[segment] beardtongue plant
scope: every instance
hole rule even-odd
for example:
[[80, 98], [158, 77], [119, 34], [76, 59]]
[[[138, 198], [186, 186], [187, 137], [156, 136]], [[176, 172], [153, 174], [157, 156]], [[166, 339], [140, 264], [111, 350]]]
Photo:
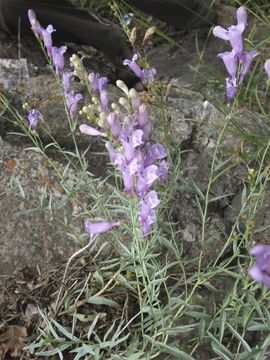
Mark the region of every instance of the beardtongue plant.
[[243, 5], [237, 9], [236, 15], [237, 19], [237, 25], [231, 25], [226, 29], [220, 26], [214, 27], [213, 31], [213, 35], [224, 40], [229, 41], [232, 47], [231, 51], [227, 51], [219, 54], [218, 55], [223, 61], [227, 71], [229, 75], [226, 79], [226, 89], [227, 103], [230, 107], [237, 93], [238, 86], [241, 85], [252, 64], [253, 59], [260, 53], [254, 50], [250, 51], [245, 51], [243, 43], [243, 33], [247, 25], [247, 10]]
[[[115, 83], [122, 91], [124, 96], [119, 98], [119, 104], [109, 102], [107, 88], [108, 80], [98, 74], [90, 73], [88, 78], [93, 94], [93, 103], [83, 108], [81, 113], [85, 113], [88, 119], [98, 119], [96, 122], [102, 130], [101, 131], [87, 124], [83, 124], [79, 127], [81, 132], [86, 135], [106, 137], [107, 139], [105, 145], [108, 151], [112, 163], [122, 175], [125, 193], [128, 197], [132, 196], [138, 199], [140, 206], [138, 217], [142, 232], [143, 238], [150, 233], [152, 224], [156, 222], [157, 218], [156, 209], [160, 202], [157, 192], [151, 188], [159, 178], [165, 184], [168, 180], [168, 170], [170, 166], [166, 160], [167, 152], [161, 143], [152, 143], [151, 138], [152, 124], [150, 120], [148, 110], [146, 105], [142, 100], [138, 92], [134, 89], [129, 89], [123, 81], [119, 80]], [[147, 73], [136, 63], [135, 70], [136, 75]], [[144, 82], [148, 81], [152, 82], [154, 77], [143, 77]], [[150, 69], [148, 73], [154, 74], [156, 70]], [[128, 64], [129, 60], [125, 60], [123, 64]], [[133, 57], [134, 62], [138, 57]], [[132, 71], [134, 66], [132, 63]]]
[[[76, 115], [78, 103], [83, 97], [80, 93], [76, 93], [70, 89], [70, 80], [74, 75], [80, 78], [81, 82], [86, 84], [92, 95], [92, 103], [84, 107], [80, 113], [86, 115], [88, 120], [93, 121], [102, 129], [100, 130], [87, 124], [82, 124], [79, 128], [82, 133], [92, 136], [107, 137], [106, 145], [112, 164], [121, 172], [126, 196], [133, 196], [138, 199], [140, 206], [138, 217], [143, 237], [150, 233], [152, 224], [156, 222], [157, 217], [156, 209], [160, 202], [157, 192], [151, 188], [158, 179], [165, 184], [168, 180], [168, 171], [170, 166], [166, 159], [167, 153], [162, 144], [151, 142], [151, 136], [152, 126], [146, 104], [142, 100], [138, 92], [134, 89], [129, 90], [123, 81], [119, 80], [115, 83], [122, 91], [124, 96], [119, 98], [119, 104], [110, 103], [107, 90], [108, 82], [107, 78], [91, 72], [87, 79], [83, 79], [82, 63], [77, 55], [73, 55], [70, 60], [74, 71], [64, 72], [64, 54], [67, 50], [66, 46], [57, 47], [53, 46], [52, 33], [56, 30], [49, 24], [45, 30], [36, 19], [36, 13], [30, 9], [28, 15], [34, 34], [45, 46], [47, 53], [55, 68], [56, 76], [60, 77], [67, 106], [71, 118]], [[131, 60], [124, 59], [123, 64], [129, 67], [139, 78], [146, 85], [154, 83], [154, 77], [157, 71], [153, 68], [143, 69], [138, 63], [139, 55], [135, 53]], [[29, 112], [29, 121], [32, 129], [36, 128], [39, 118], [39, 112], [34, 109]], [[85, 227], [89, 228], [87, 220]]]

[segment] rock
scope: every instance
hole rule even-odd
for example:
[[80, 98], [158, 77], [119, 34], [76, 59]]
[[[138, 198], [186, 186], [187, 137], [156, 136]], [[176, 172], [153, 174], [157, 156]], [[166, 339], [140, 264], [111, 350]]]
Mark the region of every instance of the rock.
[[8, 59], [0, 59], [0, 80], [1, 88], [5, 90], [6, 89], [10, 89], [14, 88], [17, 89], [20, 84], [23, 83], [27, 82], [29, 78], [29, 73], [28, 71], [27, 60], [22, 58], [20, 60]]
[[[44, 271], [65, 260], [87, 239], [83, 226], [83, 221], [85, 217], [83, 206], [87, 206], [90, 197], [85, 195], [78, 200], [74, 195], [79, 196], [79, 191], [75, 189], [79, 175], [70, 169], [65, 173], [65, 180], [72, 190], [73, 197], [64, 191], [64, 186], [50, 164], [39, 154], [9, 144], [1, 140], [0, 151], [1, 157], [0, 168], [0, 210], [1, 214], [0, 221], [0, 241], [1, 247], [0, 274], [11, 274], [18, 268], [26, 265], [39, 268]], [[63, 172], [64, 166], [57, 162], [53, 163], [59, 171]]]

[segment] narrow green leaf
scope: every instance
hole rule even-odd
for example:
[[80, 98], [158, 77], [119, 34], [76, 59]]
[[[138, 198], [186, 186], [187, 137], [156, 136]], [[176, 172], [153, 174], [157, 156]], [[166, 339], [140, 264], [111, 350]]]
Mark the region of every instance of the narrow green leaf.
[[103, 305], [115, 308], [119, 308], [120, 306], [116, 301], [112, 300], [99, 296], [92, 296], [86, 301], [89, 303], [97, 305]]

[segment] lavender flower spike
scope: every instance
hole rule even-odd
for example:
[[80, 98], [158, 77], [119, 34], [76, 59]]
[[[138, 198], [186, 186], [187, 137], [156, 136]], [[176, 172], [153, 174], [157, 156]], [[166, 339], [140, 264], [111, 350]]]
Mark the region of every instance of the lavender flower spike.
[[92, 127], [87, 125], [88, 124], [83, 124], [79, 126], [79, 128], [81, 132], [81, 133], [92, 136], [102, 136], [106, 137], [108, 135], [105, 133], [100, 131], [95, 129], [95, 128]]
[[31, 109], [28, 114], [28, 122], [29, 120], [31, 130], [35, 130], [39, 121], [41, 118], [41, 114], [38, 110], [34, 109]]
[[249, 274], [253, 279], [262, 283], [268, 287], [270, 287], [270, 246], [268, 245], [257, 245], [253, 247], [250, 254], [256, 256], [256, 263], [250, 268], [249, 273]]
[[56, 69], [56, 73], [59, 75], [63, 73], [64, 65], [64, 53], [66, 52], [67, 48], [66, 46], [61, 46], [60, 48], [54, 47], [51, 48], [52, 55], [53, 61], [54, 64]]
[[270, 59], [267, 59], [264, 64], [264, 68], [266, 72], [269, 79], [270, 79]]
[[120, 225], [120, 221], [119, 220], [111, 222], [104, 222], [94, 223], [89, 220], [86, 220], [84, 224], [85, 226], [86, 231], [92, 236], [94, 235], [98, 235], [101, 233], [103, 233], [108, 231], [112, 228]]

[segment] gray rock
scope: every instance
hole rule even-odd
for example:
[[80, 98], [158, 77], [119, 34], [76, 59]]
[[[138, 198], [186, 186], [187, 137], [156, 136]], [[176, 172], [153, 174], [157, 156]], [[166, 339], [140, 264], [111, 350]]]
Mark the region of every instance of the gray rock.
[[27, 63], [27, 59], [25, 59], [21, 58], [20, 60], [10, 59], [0, 59], [0, 82], [1, 86], [4, 90], [7, 89], [18, 88], [19, 85], [28, 81], [29, 77], [29, 75]]
[[[1, 248], [0, 257], [0, 274], [10, 274], [19, 267], [26, 265], [39, 268], [43, 271], [67, 259], [85, 240], [83, 221], [85, 217], [83, 206], [83, 201], [78, 201], [76, 197], [69, 196], [64, 190], [63, 185], [50, 164], [39, 154], [9, 144], [2, 141], [0, 147], [1, 160], [0, 165], [0, 244]], [[76, 187], [78, 176], [74, 171], [68, 170], [65, 175], [65, 182], [73, 189], [73, 193], [79, 196]], [[59, 171], [63, 173], [64, 167], [60, 163], [54, 162]], [[84, 196], [85, 206], [90, 197]]]

